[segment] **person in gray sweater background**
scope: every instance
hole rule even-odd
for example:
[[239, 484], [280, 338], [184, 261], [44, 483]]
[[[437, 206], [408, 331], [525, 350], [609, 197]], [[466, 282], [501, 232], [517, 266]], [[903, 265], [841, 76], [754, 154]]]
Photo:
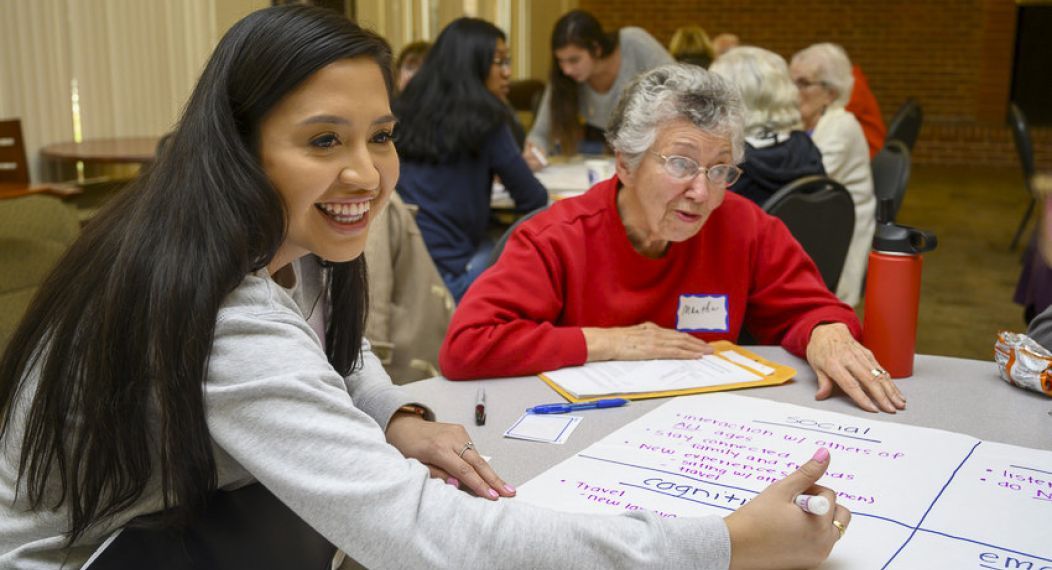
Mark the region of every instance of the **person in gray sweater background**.
[[332, 11], [297, 5], [262, 9], [232, 27], [214, 51], [177, 127], [152, 165], [93, 222], [47, 279], [0, 360], [0, 568], [34, 569], [80, 568], [112, 533], [148, 513], [164, 532], [195, 526], [215, 492], [258, 483], [329, 542], [366, 567], [502, 568], [527, 567], [687, 568], [810, 567], [823, 561], [851, 518], [842, 505], [822, 516], [803, 513], [792, 501], [800, 493], [821, 494], [835, 504], [834, 491], [815, 485], [830, 463], [825, 450], [729, 516], [666, 520], [646, 511], [604, 517], [552, 512], [514, 501], [515, 490], [498, 476], [472, 447], [462, 426], [434, 422], [433, 414], [394, 386], [363, 338], [367, 290], [362, 252], [372, 217], [386, 205], [398, 176], [398, 160], [392, 142], [390, 51], [385, 41]]
[[674, 61], [662, 45], [646, 31], [637, 27], [628, 27], [606, 34], [593, 14], [582, 10], [573, 10], [563, 15], [555, 24], [551, 39], [552, 61], [549, 82], [544, 91], [532, 126], [527, 138], [523, 156], [534, 171], [544, 166], [540, 158], [557, 150], [565, 155], [602, 153], [605, 142], [603, 135], [625, 87], [640, 73]]

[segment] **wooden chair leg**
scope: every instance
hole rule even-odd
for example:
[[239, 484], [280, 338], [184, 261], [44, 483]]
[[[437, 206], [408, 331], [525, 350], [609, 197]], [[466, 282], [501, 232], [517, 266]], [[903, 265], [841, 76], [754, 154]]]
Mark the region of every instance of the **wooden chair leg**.
[[1032, 197], [1029, 204], [1010, 245], [1010, 251], [1014, 251], [1018, 246], [1019, 242], [1027, 224], [1034, 211], [1036, 200]]

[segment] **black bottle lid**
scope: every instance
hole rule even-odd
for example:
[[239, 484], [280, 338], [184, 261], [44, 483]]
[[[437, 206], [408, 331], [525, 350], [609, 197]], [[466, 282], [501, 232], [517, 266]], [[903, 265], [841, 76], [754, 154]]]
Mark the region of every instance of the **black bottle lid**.
[[933, 232], [893, 223], [890, 219], [893, 203], [892, 199], [881, 199], [878, 204], [876, 231], [873, 240], [873, 249], [877, 252], [911, 254], [918, 254], [934, 250], [937, 245], [937, 237]]

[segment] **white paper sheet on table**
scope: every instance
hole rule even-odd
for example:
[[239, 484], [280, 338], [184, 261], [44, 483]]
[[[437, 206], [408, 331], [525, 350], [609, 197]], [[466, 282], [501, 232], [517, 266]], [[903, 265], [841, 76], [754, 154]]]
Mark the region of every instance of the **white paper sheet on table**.
[[589, 186], [587, 167], [583, 163], [575, 162], [574, 163], [552, 164], [535, 173], [536, 177], [551, 194], [579, 194], [588, 190]]
[[563, 444], [582, 421], [582, 417], [563, 414], [537, 414], [525, 413], [505, 431], [504, 437], [559, 444]]
[[[714, 355], [691, 360], [604, 361], [588, 363], [582, 366], [569, 367], [543, 374], [577, 398], [588, 398], [614, 394], [632, 394], [670, 391], [755, 381], [763, 377], [739, 366], [735, 366], [720, 356]], [[754, 367], [761, 367], [759, 363], [740, 357], [744, 361]], [[774, 370], [764, 366], [768, 370]]]
[[878, 568], [901, 569], [956, 568], [1042, 568], [1052, 566], [1052, 452], [982, 441], [966, 435], [873, 420], [724, 393], [675, 398], [520, 487], [517, 500], [566, 511], [614, 514], [644, 508], [665, 517], [726, 515], [810, 458], [818, 447], [828, 447], [832, 455], [829, 471], [819, 483], [837, 490], [839, 503], [854, 511], [851, 527], [822, 568]]

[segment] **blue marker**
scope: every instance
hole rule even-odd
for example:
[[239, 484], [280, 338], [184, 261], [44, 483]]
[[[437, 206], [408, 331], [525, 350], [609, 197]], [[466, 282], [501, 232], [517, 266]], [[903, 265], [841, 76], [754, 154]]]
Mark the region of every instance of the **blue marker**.
[[619, 407], [625, 405], [629, 402], [627, 399], [615, 398], [579, 403], [567, 403], [547, 404], [535, 406], [527, 409], [527, 413], [538, 414], [553, 414], [566, 413], [579, 410]]

